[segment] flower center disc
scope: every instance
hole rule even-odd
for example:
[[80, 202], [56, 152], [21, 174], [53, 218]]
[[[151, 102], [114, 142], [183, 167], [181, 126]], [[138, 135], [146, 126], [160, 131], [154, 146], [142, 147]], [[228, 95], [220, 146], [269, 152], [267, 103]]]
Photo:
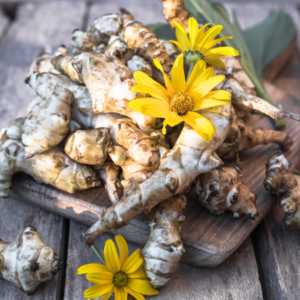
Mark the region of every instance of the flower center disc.
[[185, 115], [185, 114], [193, 109], [193, 102], [189, 95], [187, 93], [183, 92], [182, 92], [174, 95], [170, 102], [170, 108], [180, 116]]
[[113, 280], [114, 285], [118, 287], [122, 287], [126, 284], [128, 279], [126, 274], [124, 272], [120, 271], [118, 272], [114, 275]]

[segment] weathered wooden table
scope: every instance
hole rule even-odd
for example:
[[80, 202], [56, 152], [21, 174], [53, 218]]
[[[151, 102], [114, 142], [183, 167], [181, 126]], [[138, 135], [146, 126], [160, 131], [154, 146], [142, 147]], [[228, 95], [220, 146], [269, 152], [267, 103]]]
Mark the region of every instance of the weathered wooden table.
[[[276, 204], [273, 209], [238, 250], [217, 268], [200, 268], [180, 263], [173, 279], [161, 290], [161, 294], [152, 298], [157, 300], [194, 299], [300, 299], [300, 262], [298, 258], [300, 250], [300, 228], [287, 228], [282, 222], [283, 214]], [[0, 129], [10, 120], [24, 115], [26, 105], [35, 93], [24, 82], [30, 64], [44, 46], [55, 47], [63, 43], [69, 45], [72, 30], [76, 28], [85, 29], [92, 19], [99, 15], [118, 11], [119, 6], [126, 6], [134, 15], [136, 19], [145, 23], [164, 22], [161, 3], [157, 0], [104, 0], [92, 3], [86, 1], [54, 2], [40, 0], [35, 3], [28, 3], [21, 1], [17, 8], [15, 19], [11, 20], [0, 13]], [[63, 299], [72, 300], [83, 299], [82, 292], [91, 285], [84, 277], [76, 274], [77, 268], [86, 263], [97, 262], [97, 258], [91, 250], [85, 247], [81, 234], [87, 230], [87, 226], [69, 220], [11, 197], [7, 199], [0, 198], [0, 237], [6, 241], [12, 241], [25, 226], [32, 225], [37, 229], [43, 241], [55, 250], [65, 262], [62, 270], [52, 281], [42, 284], [33, 296], [27, 296], [10, 283], [0, 279], [0, 299], [33, 299]], [[228, 9], [236, 9], [243, 28], [248, 27], [264, 19], [272, 8], [279, 8], [291, 13], [296, 25], [300, 30], [300, 19], [298, 10], [299, 0], [285, 1], [232, 1], [225, 4]], [[300, 84], [295, 78], [300, 79], [300, 68], [299, 57], [295, 51], [290, 63], [272, 85], [266, 84], [269, 90], [276, 89], [274, 101], [278, 103], [284, 97], [292, 104], [300, 102]], [[111, 238], [110, 234], [103, 234], [96, 242], [95, 246], [102, 252], [106, 238]], [[138, 246], [130, 243], [130, 250], [134, 251]], [[297, 145], [294, 145], [290, 151], [297, 151]], [[300, 171], [300, 165], [294, 160], [293, 162]], [[296, 125], [287, 121], [288, 126]]]

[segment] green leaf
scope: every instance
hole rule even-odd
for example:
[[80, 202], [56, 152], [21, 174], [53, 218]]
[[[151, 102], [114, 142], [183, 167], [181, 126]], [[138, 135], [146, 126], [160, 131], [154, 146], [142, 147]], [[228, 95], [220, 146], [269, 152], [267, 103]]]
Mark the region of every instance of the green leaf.
[[161, 39], [170, 40], [177, 40], [176, 37], [175, 32], [169, 23], [156, 23], [158, 24], [153, 24], [147, 25], [147, 28]]

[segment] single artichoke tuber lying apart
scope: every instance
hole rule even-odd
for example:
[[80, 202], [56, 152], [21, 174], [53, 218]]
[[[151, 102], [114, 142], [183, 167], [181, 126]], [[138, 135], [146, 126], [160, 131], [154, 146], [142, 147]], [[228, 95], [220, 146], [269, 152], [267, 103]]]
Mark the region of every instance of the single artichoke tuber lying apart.
[[233, 218], [239, 218], [242, 213], [246, 214], [250, 220], [258, 217], [259, 213], [256, 207], [256, 197], [252, 191], [248, 188], [242, 180], [241, 168], [237, 167], [229, 168], [224, 167], [222, 168], [217, 168], [212, 171], [211, 172], [199, 175], [196, 182], [196, 193], [199, 199], [200, 203], [214, 214], [219, 215], [223, 214], [227, 210], [233, 211]]
[[264, 184], [266, 190], [270, 191], [278, 197], [280, 204], [280, 206], [283, 210], [285, 214], [285, 223], [288, 225], [295, 223], [300, 225], [300, 176], [293, 174], [290, 170], [290, 166], [288, 162], [284, 156], [280, 151], [273, 152], [266, 165], [266, 176]]
[[6, 243], [0, 239], [0, 276], [14, 284], [29, 295], [33, 293], [40, 283], [47, 281], [53, 278], [60, 269], [62, 262], [53, 250], [42, 242], [36, 230], [32, 227], [26, 227], [18, 236], [14, 242], [10, 243]]

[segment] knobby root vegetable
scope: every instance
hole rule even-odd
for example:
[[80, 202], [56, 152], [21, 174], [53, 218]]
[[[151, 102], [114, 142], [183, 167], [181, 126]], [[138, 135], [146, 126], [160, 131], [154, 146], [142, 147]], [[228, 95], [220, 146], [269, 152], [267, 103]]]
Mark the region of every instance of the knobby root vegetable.
[[132, 14], [125, 9], [124, 8], [120, 8], [122, 23], [123, 23], [123, 27], [129, 22], [134, 20], [134, 18]]
[[247, 215], [249, 219], [254, 219], [258, 217], [259, 213], [256, 207], [256, 197], [252, 191], [246, 186], [242, 179], [242, 170], [238, 167], [222, 168], [217, 168], [209, 173], [198, 175], [196, 183], [196, 193], [201, 204], [215, 215], [221, 215], [227, 210], [233, 211], [233, 218], [239, 218], [243, 214]]
[[81, 54], [83, 52], [89, 52], [93, 51], [93, 46], [92, 36], [90, 33], [81, 31], [82, 30], [76, 29], [75, 29], [72, 34], [71, 42], [70, 44], [71, 52], [75, 55]]
[[22, 130], [25, 120], [25, 118], [19, 118], [12, 121], [4, 128], [0, 131], [0, 147], [7, 139], [20, 140], [22, 135]]
[[118, 59], [97, 53], [84, 53], [74, 58], [67, 57], [60, 59], [58, 58], [54, 66], [60, 70], [64, 69], [66, 74], [73, 80], [79, 78], [86, 86], [92, 98], [93, 104], [93, 111], [96, 113], [104, 113], [113, 112], [128, 116], [135, 120], [142, 130], [147, 133], [151, 133], [155, 128], [156, 118], [146, 116], [140, 113], [131, 111], [128, 106], [128, 102], [136, 98], [136, 92], [130, 90], [136, 84], [133, 78], [133, 72], [124, 65]]
[[219, 85], [215, 87], [216, 90], [221, 89], [228, 89], [232, 90], [232, 104], [238, 108], [243, 109], [246, 107], [252, 110], [258, 111], [263, 113], [274, 119], [281, 120], [285, 118], [290, 118], [300, 122], [300, 115], [295, 114], [291, 112], [281, 110], [277, 108], [268, 102], [252, 94], [252, 92], [248, 93], [245, 91], [236, 79], [234, 79], [232, 75], [227, 75], [223, 82], [219, 84]]
[[103, 181], [105, 185], [105, 187], [107, 194], [110, 199], [111, 203], [114, 204], [118, 203], [121, 199], [123, 195], [123, 187], [119, 179], [120, 167], [115, 164], [112, 162], [107, 161], [103, 165], [99, 165], [93, 166], [93, 168]]
[[214, 151], [221, 146], [227, 135], [230, 126], [231, 106], [227, 105], [208, 109], [201, 114], [207, 118], [215, 125], [216, 130], [212, 137], [212, 140], [208, 142], [201, 138], [200, 136], [193, 128], [186, 124], [185, 125], [176, 143], [172, 150], [163, 152], [160, 162], [160, 167], [151, 177], [142, 183], [132, 186], [130, 194], [120, 202], [101, 212], [99, 221], [92, 226], [87, 232], [85, 238], [86, 243], [90, 245], [93, 244], [95, 238], [103, 232], [114, 231], [125, 226], [131, 220], [140, 214], [149, 212], [153, 207], [177, 194], [186, 193], [189, 189], [195, 178], [200, 174], [209, 172], [222, 164], [222, 162]]
[[167, 53], [165, 48], [159, 41], [158, 37], [155, 35], [146, 27], [141, 23], [136, 21], [132, 21], [127, 23], [125, 27], [123, 32], [125, 41], [126, 41], [129, 48], [134, 50], [136, 54], [142, 57], [146, 60], [153, 64], [153, 58], [157, 59], [161, 64], [165, 72], [167, 73], [171, 70], [172, 62], [170, 57]]
[[123, 38], [116, 36], [111, 36], [105, 51], [105, 54], [109, 56], [113, 56], [120, 60], [122, 63], [126, 65], [129, 60], [133, 57], [134, 53], [132, 49], [129, 49], [126, 43]]
[[93, 165], [102, 165], [108, 157], [108, 149], [111, 144], [111, 140], [109, 134], [108, 129], [104, 128], [96, 128], [98, 129], [82, 130], [78, 130], [67, 137], [64, 150], [67, 155], [74, 160], [84, 164]]
[[168, 41], [163, 39], [159, 39], [159, 41], [165, 48], [167, 53], [170, 57], [173, 65], [177, 57], [181, 52], [180, 51], [175, 44], [172, 43]]
[[152, 176], [154, 172], [159, 168], [159, 162], [151, 166], [145, 166], [138, 163], [128, 156], [126, 149], [121, 146], [111, 146], [108, 150], [110, 157], [114, 163], [122, 168], [124, 180], [121, 181], [122, 185], [124, 188], [124, 196], [128, 195], [132, 187], [143, 182]]
[[130, 59], [127, 63], [128, 68], [132, 71], [134, 72], [139, 71], [141, 71], [145, 73], [150, 77], [152, 77], [152, 68], [150, 64], [146, 60], [141, 57], [137, 55], [134, 55], [131, 60]]
[[101, 183], [93, 170], [89, 167], [76, 162], [72, 160], [65, 154], [61, 148], [55, 147], [41, 154], [38, 154], [31, 158], [26, 158], [25, 150], [21, 142], [14, 140], [7, 140], [0, 146], [0, 197], [8, 197], [13, 174], [17, 172], [22, 171], [30, 175], [39, 183], [45, 183], [50, 184], [59, 189], [71, 193], [73, 193], [79, 190], [84, 190], [89, 188], [101, 186]]
[[107, 14], [97, 18], [89, 25], [88, 29], [88, 33], [92, 36], [93, 43], [96, 47], [102, 43], [107, 44], [109, 40], [112, 35], [118, 35], [121, 29], [122, 25], [122, 21], [120, 18], [119, 14]]
[[155, 210], [155, 215], [148, 223], [151, 230], [149, 238], [142, 252], [144, 259], [145, 268], [147, 276], [154, 288], [160, 288], [168, 282], [175, 272], [179, 261], [180, 261], [181, 257], [185, 251], [181, 238], [180, 233], [181, 228], [180, 223], [184, 221], [185, 219], [184, 213], [187, 202], [187, 198], [182, 194], [173, 196], [169, 199], [162, 202]]
[[169, 144], [168, 138], [167, 136], [163, 134], [161, 129], [159, 129], [152, 132], [150, 136], [156, 141], [156, 143], [162, 146], [166, 149], [171, 149], [170, 142]]
[[300, 176], [292, 173], [290, 169], [290, 165], [287, 160], [284, 156], [280, 151], [276, 151], [272, 153], [272, 154], [266, 165], [266, 177], [264, 181], [264, 185], [266, 190], [270, 191], [277, 196], [281, 207], [285, 214], [285, 222], [288, 226], [294, 223], [300, 225]]
[[55, 56], [64, 56], [68, 55], [66, 47], [63, 45], [62, 45], [55, 51], [54, 55], [52, 55], [48, 53], [42, 53], [38, 58], [34, 60], [29, 69], [29, 71], [28, 76], [29, 76], [36, 72], [46, 72], [59, 73], [58, 71], [54, 69], [54, 67], [51, 62], [52, 57]]
[[244, 118], [239, 117], [233, 110], [233, 122], [227, 137], [225, 141], [217, 151], [218, 156], [224, 159], [233, 159], [238, 158], [239, 152], [258, 145], [264, 144], [275, 143], [279, 145], [283, 150], [288, 150], [292, 146], [293, 142], [289, 135], [281, 131], [277, 131], [262, 129], [254, 129], [247, 125]]
[[60, 269], [63, 263], [55, 252], [48, 246], [43, 243], [35, 229], [31, 226], [26, 228], [19, 234], [14, 242], [10, 243], [3, 242], [0, 237], [0, 278], [4, 278], [18, 287], [29, 295], [33, 293], [40, 283], [50, 280], [55, 276]]
[[33, 97], [28, 104], [26, 108], [26, 115], [28, 115], [35, 104], [37, 104], [43, 101], [43, 99], [38, 95], [37, 95]]
[[188, 32], [188, 24], [189, 14], [185, 9], [185, 7], [184, 0], [161, 0], [161, 1], [163, 5], [163, 12], [167, 21], [170, 22], [171, 25], [174, 29], [176, 25], [172, 22], [175, 21], [177, 22], [184, 27], [187, 32]]
[[22, 142], [25, 148], [27, 157], [31, 157], [39, 153], [42, 153], [59, 144], [66, 136], [69, 130], [71, 115], [72, 92], [67, 89], [55, 90], [50, 98], [33, 106], [30, 112], [27, 116], [22, 131]]

